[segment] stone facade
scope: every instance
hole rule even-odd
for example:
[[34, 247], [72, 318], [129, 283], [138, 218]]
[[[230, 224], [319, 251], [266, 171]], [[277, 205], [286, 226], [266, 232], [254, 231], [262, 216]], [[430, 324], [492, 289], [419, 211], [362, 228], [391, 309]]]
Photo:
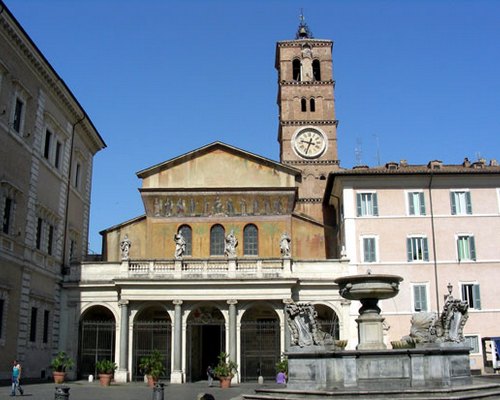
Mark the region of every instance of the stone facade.
[[0, 267], [0, 379], [9, 379], [11, 361], [16, 358], [23, 363], [23, 376], [40, 378], [50, 373], [47, 368], [55, 351], [65, 347], [66, 338], [60, 337], [61, 315], [60, 304], [62, 296], [60, 282], [72, 262], [80, 261], [87, 252], [87, 246], [93, 154], [106, 146], [83, 109], [61, 79], [22, 29], [5, 5], [1, 2], [0, 25], [0, 222]]

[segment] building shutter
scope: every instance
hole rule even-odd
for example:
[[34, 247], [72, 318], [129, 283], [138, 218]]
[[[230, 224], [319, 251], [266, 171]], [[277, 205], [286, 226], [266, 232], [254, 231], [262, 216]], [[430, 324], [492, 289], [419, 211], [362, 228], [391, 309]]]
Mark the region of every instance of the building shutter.
[[465, 191], [466, 207], [466, 213], [468, 214], [472, 214], [471, 193], [467, 191], [466, 193]]
[[457, 239], [457, 249], [458, 261], [460, 262], [463, 258], [463, 256], [461, 246], [461, 240], [459, 236]]
[[474, 284], [473, 287], [473, 293], [474, 309], [481, 309], [480, 291], [480, 287], [479, 284]]
[[378, 216], [378, 204], [377, 193], [373, 193], [372, 195], [373, 209], [373, 214], [374, 216]]
[[413, 261], [412, 244], [412, 240], [411, 238], [407, 238], [407, 260], [408, 262], [412, 262]]
[[359, 193], [356, 194], [357, 210], [357, 215], [358, 217], [362, 215], [361, 202], [361, 194]]
[[411, 215], [415, 215], [415, 210], [414, 203], [413, 198], [414, 200], [414, 193], [410, 192], [411, 193], [408, 193], [409, 213]]
[[429, 261], [428, 243], [428, 239], [427, 238], [423, 238], [422, 240], [423, 248], [423, 260], [425, 261]]
[[469, 239], [470, 256], [471, 260], [476, 261], [476, 255], [475, 244], [475, 240], [474, 236], [470, 236]]
[[426, 215], [425, 203], [424, 194], [425, 193], [421, 192], [419, 193], [420, 207], [420, 214], [422, 215]]
[[456, 199], [455, 192], [450, 192], [450, 197], [451, 209], [451, 213], [452, 215], [456, 215]]

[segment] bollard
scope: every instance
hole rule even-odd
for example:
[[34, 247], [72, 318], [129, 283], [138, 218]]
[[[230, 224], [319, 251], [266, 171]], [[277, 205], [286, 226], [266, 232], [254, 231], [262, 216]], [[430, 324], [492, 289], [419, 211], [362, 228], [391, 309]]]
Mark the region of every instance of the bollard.
[[54, 400], [68, 400], [69, 398], [69, 393], [70, 387], [62, 386], [56, 386]]
[[164, 400], [164, 383], [157, 383], [153, 388], [153, 393], [152, 400]]

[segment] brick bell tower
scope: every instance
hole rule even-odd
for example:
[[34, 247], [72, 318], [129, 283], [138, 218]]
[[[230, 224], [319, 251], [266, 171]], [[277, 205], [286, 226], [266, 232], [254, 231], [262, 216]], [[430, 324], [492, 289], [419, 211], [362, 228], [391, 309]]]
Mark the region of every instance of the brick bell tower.
[[276, 68], [278, 72], [278, 92], [277, 101], [279, 108], [279, 121], [278, 140], [280, 144], [280, 161], [302, 170], [302, 180], [299, 186], [298, 201], [295, 212], [329, 225], [325, 218], [322, 202], [329, 171], [338, 167], [337, 146], [337, 126], [338, 122], [335, 118], [334, 89], [332, 58], [333, 41], [314, 38], [302, 15], [295, 40], [278, 41], [276, 49]]

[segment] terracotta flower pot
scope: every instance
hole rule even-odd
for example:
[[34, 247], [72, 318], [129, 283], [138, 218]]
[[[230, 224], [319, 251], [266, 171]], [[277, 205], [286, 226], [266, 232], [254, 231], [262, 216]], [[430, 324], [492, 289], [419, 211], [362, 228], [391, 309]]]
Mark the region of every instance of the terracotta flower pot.
[[229, 388], [231, 385], [231, 377], [220, 377], [220, 388]]
[[57, 371], [53, 371], [53, 377], [54, 381], [56, 384], [60, 384], [64, 382], [66, 373], [64, 372]]
[[103, 386], [110, 386], [110, 384], [113, 374], [106, 374], [100, 373], [99, 376], [100, 385]]

